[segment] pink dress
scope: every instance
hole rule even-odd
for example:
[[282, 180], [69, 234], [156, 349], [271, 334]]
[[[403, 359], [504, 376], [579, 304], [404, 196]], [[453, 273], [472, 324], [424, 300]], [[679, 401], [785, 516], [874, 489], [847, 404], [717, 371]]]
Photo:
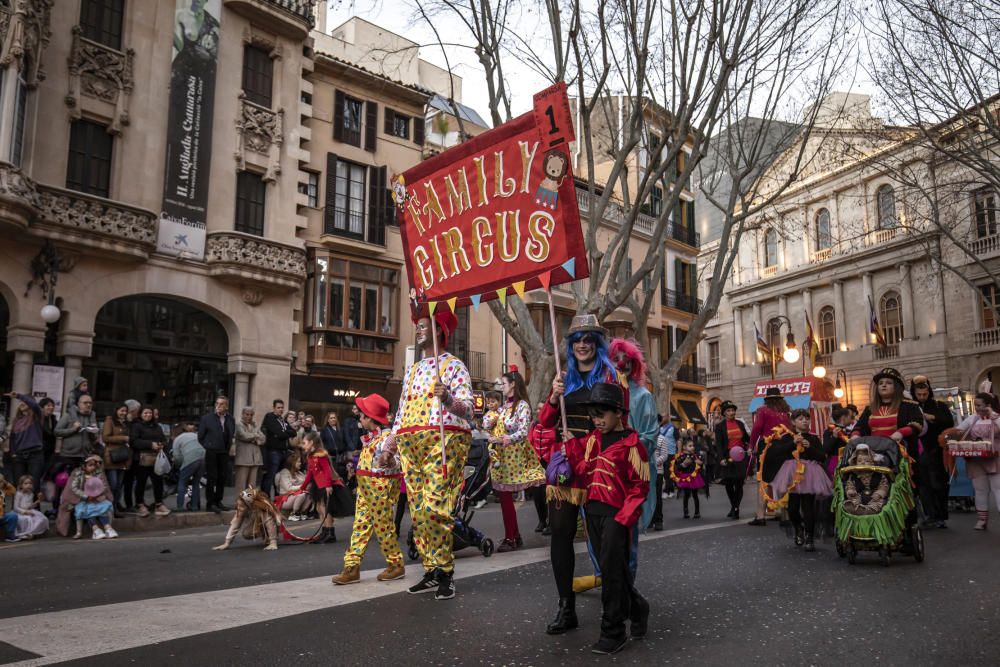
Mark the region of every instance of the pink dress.
[[[959, 424], [957, 428], [967, 432], [963, 439], [974, 440], [991, 440], [993, 444], [993, 450], [1000, 452], [1000, 445], [997, 438], [994, 425], [1000, 425], [1000, 416], [993, 413], [991, 419], [983, 419], [975, 414], [968, 416]], [[966, 474], [971, 479], [987, 475], [1000, 474], [1000, 456], [995, 456], [991, 458], [966, 458]]]

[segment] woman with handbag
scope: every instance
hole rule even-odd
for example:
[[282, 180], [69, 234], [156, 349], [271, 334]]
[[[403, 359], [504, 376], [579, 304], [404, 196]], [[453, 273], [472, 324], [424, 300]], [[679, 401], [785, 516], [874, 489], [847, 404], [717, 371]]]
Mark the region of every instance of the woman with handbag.
[[131, 447], [134, 451], [133, 465], [135, 472], [135, 495], [137, 511], [140, 517], [147, 517], [150, 513], [144, 502], [145, 490], [147, 479], [152, 481], [155, 504], [155, 515], [160, 516], [168, 516], [170, 511], [163, 502], [164, 488], [162, 476], [156, 474], [154, 468], [159, 452], [163, 450], [166, 440], [162, 430], [154, 418], [153, 408], [146, 406], [141, 411], [140, 420], [132, 424], [130, 434]]
[[130, 466], [132, 459], [132, 454], [129, 445], [129, 425], [127, 421], [128, 408], [123, 404], [117, 408], [114, 415], [106, 417], [103, 425], [102, 440], [105, 446], [103, 454], [104, 471], [106, 475], [113, 498], [116, 519], [120, 517], [124, 508], [121, 503], [123, 484], [125, 472]]
[[235, 475], [235, 488], [238, 492], [249, 486], [256, 486], [258, 472], [263, 464], [263, 457], [261, 449], [266, 439], [263, 433], [254, 420], [254, 407], [247, 406], [242, 409], [241, 418], [236, 424], [235, 436], [230, 454], [234, 457]]

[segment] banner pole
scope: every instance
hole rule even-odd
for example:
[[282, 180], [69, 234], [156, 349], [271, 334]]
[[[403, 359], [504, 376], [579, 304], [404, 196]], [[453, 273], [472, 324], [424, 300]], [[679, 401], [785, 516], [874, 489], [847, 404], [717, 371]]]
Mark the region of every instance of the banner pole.
[[[557, 377], [562, 378], [562, 372], [561, 363], [558, 346], [558, 339], [556, 322], [554, 305], [552, 300], [551, 289], [547, 287], [546, 292], [548, 303], [553, 348]], [[559, 400], [563, 433], [568, 431], [567, 419], [564, 396], [560, 395]], [[565, 455], [565, 444], [562, 451]], [[565, 437], [561, 433], [560, 438]]]
[[[444, 418], [445, 406], [443, 400], [438, 399], [439, 409], [439, 429], [441, 448], [442, 470], [442, 475], [447, 477], [447, 464]], [[440, 383], [441, 377], [439, 363], [439, 352], [436, 322], [434, 315], [430, 313], [431, 330], [432, 334], [434, 358], [434, 369], [436, 381]]]

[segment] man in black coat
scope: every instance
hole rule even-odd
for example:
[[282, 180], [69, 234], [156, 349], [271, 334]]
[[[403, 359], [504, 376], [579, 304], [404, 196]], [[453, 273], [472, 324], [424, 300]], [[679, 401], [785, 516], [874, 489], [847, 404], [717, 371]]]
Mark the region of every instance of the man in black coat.
[[911, 396], [920, 407], [927, 425], [927, 432], [920, 438], [923, 448], [917, 463], [920, 482], [919, 491], [925, 516], [924, 526], [945, 527], [948, 516], [949, 476], [943, 462], [943, 452], [938, 441], [940, 434], [945, 430], [954, 427], [954, 419], [947, 405], [935, 399], [929, 379], [924, 375], [917, 375], [912, 378], [910, 389]]
[[276, 476], [281, 469], [288, 454], [289, 448], [289, 440], [296, 437], [296, 430], [289, 425], [284, 417], [285, 405], [281, 399], [275, 399], [272, 404], [273, 410], [263, 418], [261, 429], [265, 436], [265, 472], [262, 482], [262, 490], [270, 495]]
[[229, 462], [229, 451], [234, 442], [235, 430], [235, 422], [228, 410], [228, 399], [221, 397], [216, 399], [214, 412], [203, 416], [200, 421], [198, 431], [198, 440], [205, 450], [205, 465], [207, 478], [206, 497], [206, 509], [217, 513], [229, 509], [222, 503]]
[[352, 406], [351, 410], [352, 414], [345, 418], [343, 430], [346, 447], [350, 451], [355, 451], [361, 449], [361, 438], [362, 432], [359, 420], [360, 412], [356, 406]]

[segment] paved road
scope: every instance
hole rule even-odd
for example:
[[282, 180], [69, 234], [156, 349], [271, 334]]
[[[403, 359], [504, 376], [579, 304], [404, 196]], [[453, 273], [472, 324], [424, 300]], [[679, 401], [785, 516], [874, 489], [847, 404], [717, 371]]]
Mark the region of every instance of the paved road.
[[[48, 664], [61, 661], [89, 665], [312, 664], [379, 665], [440, 664], [537, 665], [612, 662], [617, 664], [780, 665], [837, 664], [994, 665], [1000, 652], [1000, 558], [1000, 532], [973, 533], [971, 515], [954, 515], [951, 529], [927, 533], [928, 560], [921, 566], [902, 556], [885, 569], [871, 557], [852, 567], [837, 557], [830, 542], [811, 555], [797, 551], [778, 527], [754, 528], [725, 520], [719, 494], [704, 504], [702, 521], [682, 520], [679, 501], [666, 501], [667, 531], [647, 536], [640, 550], [639, 586], [653, 604], [649, 638], [608, 659], [588, 653], [598, 631], [600, 605], [597, 593], [584, 594], [577, 603], [583, 627], [562, 637], [548, 637], [542, 632], [554, 609], [554, 595], [544, 539], [531, 533], [524, 551], [484, 558], [471, 550], [460, 552], [456, 600], [445, 602], [403, 593], [404, 582], [376, 583], [373, 575], [384, 566], [376, 548], [369, 552], [362, 585], [331, 587], [328, 576], [339, 571], [347, 529], [341, 526], [342, 542], [326, 546], [283, 546], [274, 554], [242, 541], [232, 552], [210, 552], [223, 531], [198, 529], [94, 543], [52, 539], [0, 548], [4, 579], [0, 621], [0, 664]], [[476, 516], [478, 525], [492, 535], [501, 534], [498, 508], [494, 504]], [[535, 525], [531, 504], [520, 507], [521, 527], [527, 532]], [[419, 578], [419, 567], [408, 567], [408, 580]], [[590, 567], [581, 554], [577, 570]]]

